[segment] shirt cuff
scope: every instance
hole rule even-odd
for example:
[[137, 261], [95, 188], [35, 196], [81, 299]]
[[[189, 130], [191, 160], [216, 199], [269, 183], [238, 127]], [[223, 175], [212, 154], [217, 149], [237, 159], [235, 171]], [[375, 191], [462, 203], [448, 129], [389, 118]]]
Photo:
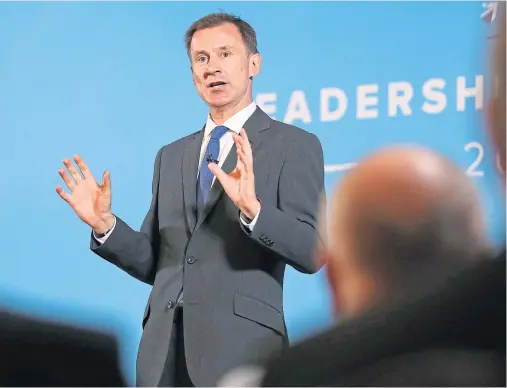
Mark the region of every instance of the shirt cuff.
[[111, 234], [113, 231], [116, 225], [116, 217], [114, 217], [114, 222], [112, 228], [104, 235], [97, 235], [93, 230], [92, 233], [94, 238], [98, 243], [103, 244]]
[[258, 219], [258, 217], [260, 213], [260, 207], [259, 210], [254, 218], [249, 222], [246, 216], [241, 212], [240, 213], [240, 220], [243, 225], [247, 228], [248, 228], [250, 232], [252, 232]]

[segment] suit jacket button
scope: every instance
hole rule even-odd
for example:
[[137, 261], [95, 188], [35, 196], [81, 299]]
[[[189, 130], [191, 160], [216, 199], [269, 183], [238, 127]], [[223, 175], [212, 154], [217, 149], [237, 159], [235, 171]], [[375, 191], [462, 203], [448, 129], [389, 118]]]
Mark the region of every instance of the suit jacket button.
[[168, 310], [172, 308], [173, 304], [173, 302], [171, 301], [169, 301], [166, 306], [167, 311]]
[[194, 257], [191, 256], [187, 258], [187, 263], [189, 264], [193, 264], [195, 261]]

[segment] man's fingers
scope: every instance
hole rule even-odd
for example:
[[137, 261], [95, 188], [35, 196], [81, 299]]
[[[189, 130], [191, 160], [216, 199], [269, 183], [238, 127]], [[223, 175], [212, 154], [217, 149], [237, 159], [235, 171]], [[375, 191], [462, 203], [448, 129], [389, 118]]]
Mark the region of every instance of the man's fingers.
[[241, 159], [244, 164], [244, 169], [245, 173], [252, 173], [253, 171], [253, 159], [251, 156], [251, 149], [249, 143], [242, 138], [241, 137], [237, 137], [236, 147], [237, 149], [238, 159], [242, 158]]
[[82, 179], [81, 175], [78, 173], [74, 166], [69, 159], [64, 159], [63, 162], [65, 166], [66, 166], [70, 173], [77, 185], [78, 184], [83, 180]]
[[238, 167], [241, 162], [240, 155], [240, 154], [244, 154], [244, 152], [240, 143], [235, 139], [239, 138], [237, 137], [234, 139], [235, 141], [237, 157], [237, 163], [236, 167]]
[[249, 179], [249, 176], [247, 166], [245, 162], [245, 156], [243, 152], [238, 152], [238, 168], [237, 166], [238, 173], [238, 177], [240, 181], [240, 187], [244, 188], [247, 187], [247, 183]]
[[241, 128], [240, 133], [241, 138], [245, 140], [247, 143], [248, 141], [248, 137], [245, 129], [243, 128]]
[[94, 179], [87, 165], [82, 158], [78, 155], [74, 155], [74, 160], [79, 168], [80, 168], [82, 174], [85, 179]]
[[64, 169], [59, 169], [58, 172], [62, 179], [65, 183], [68, 188], [72, 191], [73, 191], [75, 187], [75, 183], [74, 182], [68, 175]]
[[110, 173], [109, 171], [105, 171], [103, 174], [102, 181], [102, 186], [101, 184], [103, 194], [106, 195], [110, 195], [111, 193], [111, 184]]
[[252, 155], [252, 151], [251, 147], [250, 142], [245, 129], [243, 127], [240, 131], [240, 136], [244, 143], [245, 150], [250, 157]]
[[247, 158], [245, 153], [241, 148], [237, 148], [238, 160], [238, 166], [241, 166], [241, 172], [246, 174], [247, 173], [250, 171], [249, 165], [247, 163]]
[[239, 169], [239, 177], [241, 190], [243, 193], [247, 180], [247, 175], [245, 172], [244, 165], [242, 164]]
[[234, 138], [235, 143], [238, 151], [242, 151], [246, 156], [246, 149], [247, 145], [245, 143], [244, 139], [243, 139], [239, 136], [236, 135]]
[[70, 202], [70, 198], [69, 194], [66, 193], [61, 186], [57, 185], [56, 186], [56, 191], [61, 198], [68, 203]]
[[241, 136], [235, 135], [233, 135], [233, 138], [235, 142], [237, 147], [243, 147], [244, 145], [244, 140]]

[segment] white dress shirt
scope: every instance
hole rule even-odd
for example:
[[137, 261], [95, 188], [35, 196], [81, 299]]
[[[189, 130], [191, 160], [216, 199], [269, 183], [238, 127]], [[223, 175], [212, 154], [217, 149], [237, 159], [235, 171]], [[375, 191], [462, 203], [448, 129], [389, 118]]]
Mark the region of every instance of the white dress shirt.
[[[234, 144], [233, 133], [238, 134], [257, 107], [254, 101], [247, 106], [228, 119], [223, 125], [230, 129], [229, 131], [220, 138], [220, 149], [218, 158], [219, 166], [221, 167]], [[208, 117], [204, 131], [205, 131], [202, 143], [197, 174], [198, 177], [200, 167], [206, 148], [211, 137], [211, 133], [218, 125], [213, 122], [209, 114]], [[249, 224], [240, 213], [240, 222], [251, 231], [253, 230], [258, 218], [259, 212]], [[116, 219], [115, 217], [113, 227], [102, 237], [98, 237], [93, 231], [93, 236], [99, 243], [103, 244], [114, 230], [116, 223]], [[212, 186], [217, 178], [213, 177]]]
[[255, 365], [245, 365], [236, 368], [228, 372], [220, 378], [217, 384], [217, 387], [260, 387], [260, 383], [261, 384], [266, 372], [261, 366]]

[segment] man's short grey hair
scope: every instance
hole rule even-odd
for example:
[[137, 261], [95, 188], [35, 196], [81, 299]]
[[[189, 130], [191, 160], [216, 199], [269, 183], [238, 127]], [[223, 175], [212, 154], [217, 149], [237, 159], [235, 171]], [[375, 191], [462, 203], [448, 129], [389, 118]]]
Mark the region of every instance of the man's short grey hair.
[[185, 44], [188, 56], [190, 57], [190, 48], [193, 36], [198, 31], [203, 29], [216, 27], [228, 23], [235, 25], [239, 31], [249, 54], [258, 54], [256, 33], [251, 25], [239, 17], [226, 13], [212, 13], [201, 18], [193, 23], [188, 29], [185, 35]]

